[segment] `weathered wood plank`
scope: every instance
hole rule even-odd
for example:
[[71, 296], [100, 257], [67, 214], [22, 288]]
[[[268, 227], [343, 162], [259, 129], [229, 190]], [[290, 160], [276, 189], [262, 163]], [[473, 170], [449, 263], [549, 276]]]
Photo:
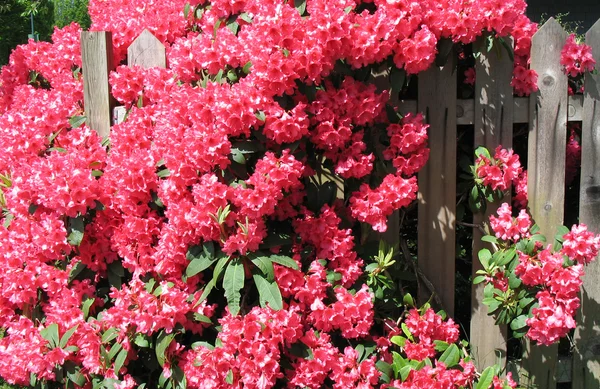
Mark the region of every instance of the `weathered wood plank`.
[[[572, 389], [584, 389], [600, 387], [600, 281], [600, 258], [586, 267], [581, 298], [581, 308], [578, 314], [577, 321], [578, 325], [574, 337], [575, 349], [573, 360]], [[600, 233], [600, 75], [587, 73], [585, 77], [585, 96], [583, 108], [582, 133], [582, 157], [580, 199], [580, 223], [585, 223], [592, 232]], [[600, 63], [600, 20], [586, 33], [586, 43], [592, 46], [592, 50], [596, 63]]]
[[[565, 163], [566, 143], [566, 129], [568, 105], [567, 86], [567, 76], [563, 73], [560, 63], [560, 53], [568, 35], [557, 21], [551, 18], [543, 25], [532, 39], [531, 60], [531, 68], [537, 72], [539, 91], [530, 97], [530, 116], [528, 148], [528, 189], [529, 209], [534, 219], [539, 226], [542, 233], [550, 237], [555, 235], [557, 227], [563, 224], [564, 214]], [[521, 375], [521, 384], [536, 385], [540, 388], [556, 389], [556, 378], [557, 346], [535, 346], [527, 341]]]
[[112, 32], [97, 31], [93, 32], [83, 31], [81, 35], [82, 63], [82, 72], [84, 80], [84, 109], [87, 120], [86, 122], [88, 126], [98, 132], [101, 137], [105, 137], [109, 135], [110, 131], [112, 108], [114, 105], [114, 100], [110, 94], [109, 79], [108, 80], [109, 73], [113, 68], [113, 59], [112, 36]]
[[144, 68], [157, 67], [166, 68], [166, 60], [165, 47], [152, 33], [145, 29], [131, 45], [128, 49], [128, 66], [140, 66]]
[[[456, 108], [458, 125], [474, 125], [474, 120], [475, 104], [474, 99], [458, 99]], [[529, 123], [529, 97], [514, 97], [513, 102], [514, 106], [513, 111], [512, 123]], [[568, 121], [582, 121], [583, 99], [583, 95], [568, 96]], [[399, 112], [404, 115], [410, 112], [417, 112], [417, 101], [411, 100], [404, 100], [399, 102]]]
[[[430, 127], [428, 131], [429, 137], [430, 156], [428, 162], [418, 175], [419, 192], [418, 199], [418, 262], [426, 277], [431, 281], [437, 292], [447, 313], [453, 316], [454, 308], [455, 282], [455, 240], [456, 198], [456, 149], [457, 145], [456, 112], [456, 73], [449, 60], [447, 65], [441, 68], [436, 66], [419, 75], [418, 96], [418, 110], [424, 113]], [[418, 295], [421, 301], [429, 299], [429, 291], [422, 284]]]
[[[475, 134], [474, 139], [475, 147], [483, 145], [492, 152], [499, 145], [508, 148], [512, 147], [513, 125], [512, 121], [514, 108], [512, 87], [510, 84], [512, 76], [513, 64], [508, 55], [500, 55], [494, 50], [487, 52], [485, 39], [481, 38], [475, 43], [480, 46], [481, 55], [476, 59], [476, 68], [474, 126]], [[487, 307], [482, 304], [484, 283], [472, 286], [472, 300], [470, 335], [471, 348], [476, 365], [481, 370], [496, 363], [504, 367], [506, 360], [506, 341], [507, 331], [506, 326], [497, 326], [493, 317], [489, 316]], [[473, 232], [473, 262], [472, 273], [474, 279], [477, 271], [483, 269], [478, 259], [478, 251], [485, 247], [491, 249], [490, 245], [481, 241], [482, 233], [476, 227]], [[489, 220], [489, 216], [495, 213], [500, 204], [489, 204], [485, 214], [474, 214], [474, 224], [481, 225]], [[510, 197], [503, 200], [510, 202]]]

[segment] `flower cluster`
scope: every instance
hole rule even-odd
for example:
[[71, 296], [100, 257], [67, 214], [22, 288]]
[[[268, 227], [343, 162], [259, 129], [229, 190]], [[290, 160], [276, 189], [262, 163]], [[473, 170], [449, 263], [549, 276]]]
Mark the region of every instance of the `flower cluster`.
[[564, 72], [571, 77], [575, 77], [584, 73], [593, 71], [596, 63], [592, 55], [592, 51], [590, 46], [582, 43], [577, 42], [575, 34], [570, 34], [561, 52], [560, 64], [564, 67]]
[[498, 217], [490, 216], [490, 223], [497, 239], [498, 251], [492, 255], [485, 250], [479, 255], [484, 268], [477, 282], [485, 281], [488, 285], [485, 291], [486, 297], [495, 297], [487, 303], [490, 307], [490, 311], [503, 316], [502, 322], [510, 323], [517, 336], [526, 336], [540, 344], [547, 345], [553, 344], [575, 327], [575, 313], [580, 304], [579, 295], [584, 273], [583, 266], [595, 259], [600, 249], [600, 235], [595, 235], [589, 231], [585, 225], [574, 225], [570, 231], [563, 226], [555, 244], [544, 247], [545, 238], [538, 233], [534, 233], [529, 216], [522, 209], [517, 218], [511, 218], [511, 207], [505, 203], [498, 210]]
[[491, 158], [483, 153], [479, 155], [475, 162], [477, 177], [482, 180], [483, 185], [490, 186], [492, 190], [496, 190], [505, 191], [510, 188], [512, 183], [518, 178], [522, 171], [522, 168], [519, 160], [519, 156], [512, 151], [504, 149], [499, 145], [495, 151], [495, 156]]

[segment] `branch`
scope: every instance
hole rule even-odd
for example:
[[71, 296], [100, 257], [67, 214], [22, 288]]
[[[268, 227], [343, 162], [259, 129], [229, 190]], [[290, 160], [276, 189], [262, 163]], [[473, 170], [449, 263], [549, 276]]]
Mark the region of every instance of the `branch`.
[[406, 262], [411, 266], [414, 273], [417, 279], [417, 287], [420, 288], [419, 279], [423, 282], [432, 295], [435, 302], [441, 309], [444, 309], [442, 302], [432, 283], [422, 271], [414, 262], [410, 256], [408, 247], [405, 239], [400, 235], [400, 246]]

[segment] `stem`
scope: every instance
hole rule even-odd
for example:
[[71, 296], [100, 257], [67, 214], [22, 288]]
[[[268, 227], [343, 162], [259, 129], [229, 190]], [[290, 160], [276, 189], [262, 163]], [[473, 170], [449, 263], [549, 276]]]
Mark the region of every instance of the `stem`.
[[432, 295], [432, 297], [438, 306], [442, 309], [444, 309], [442, 302], [432, 283], [418, 266], [414, 262], [412, 258], [410, 257], [408, 247], [406, 241], [403, 237], [400, 237], [400, 246], [406, 262], [411, 266], [415, 275], [417, 279], [417, 287], [420, 288], [419, 278], [423, 282]]

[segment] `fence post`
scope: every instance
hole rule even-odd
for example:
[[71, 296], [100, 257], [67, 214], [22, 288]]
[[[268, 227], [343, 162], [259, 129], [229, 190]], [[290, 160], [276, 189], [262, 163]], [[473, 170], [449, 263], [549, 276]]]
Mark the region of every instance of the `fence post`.
[[[528, 195], [530, 212], [543, 233], [552, 241], [556, 232], [556, 228], [563, 224], [564, 214], [565, 163], [566, 143], [566, 130], [568, 101], [567, 86], [568, 80], [560, 64], [560, 54], [566, 40], [567, 34], [557, 21], [551, 17], [532, 38], [531, 66], [538, 74], [538, 92], [530, 96], [530, 115], [528, 149]], [[525, 347], [520, 382], [523, 386], [535, 384], [538, 388], [555, 389], [558, 346], [536, 346], [527, 341]]]
[[[443, 309], [451, 316], [454, 312], [455, 278], [455, 231], [456, 209], [456, 151], [457, 143], [456, 114], [457, 96], [456, 72], [452, 59], [448, 59], [446, 65], [442, 67], [434, 65], [428, 70], [420, 74], [418, 80], [418, 110], [425, 113], [426, 120], [430, 127], [428, 131], [430, 152], [429, 160], [418, 174], [419, 193], [418, 198], [418, 263], [425, 276], [430, 280], [443, 304]], [[419, 301], [428, 300], [430, 292], [421, 283], [419, 293]]]
[[[581, 302], [581, 308], [578, 314], [574, 339], [575, 345], [575, 351], [573, 357], [572, 389], [584, 389], [600, 387], [600, 261], [600, 257], [585, 269]], [[580, 199], [580, 223], [585, 223], [592, 232], [596, 233], [600, 232], [600, 75], [587, 73], [585, 77], [585, 90], [582, 126], [582, 155]], [[586, 43], [591, 45], [596, 62], [600, 65], [600, 20], [586, 33]]]
[[140, 66], [144, 68], [157, 67], [166, 68], [166, 60], [165, 47], [151, 32], [145, 29], [128, 48], [128, 66]]
[[87, 125], [98, 133], [102, 137], [107, 137], [110, 132], [112, 107], [114, 106], [114, 100], [110, 93], [109, 78], [109, 73], [113, 68], [113, 58], [112, 33], [104, 31], [82, 31], [81, 36], [82, 64], [82, 72], [84, 80], [84, 108]]
[[[480, 54], [476, 61], [474, 139], [475, 146], [484, 146], [492, 152], [499, 145], [508, 148], [512, 147], [514, 102], [511, 83], [513, 66], [513, 62], [506, 51], [496, 39], [494, 43], [496, 50], [487, 51], [487, 40], [484, 36], [475, 42]], [[504, 367], [506, 361], [506, 325], [497, 326], [493, 317], [489, 316], [487, 307], [482, 304], [484, 284], [472, 285], [472, 299], [470, 339], [472, 350], [477, 367], [482, 370], [487, 366], [497, 363]], [[492, 249], [489, 245], [481, 241], [482, 232], [476, 227], [473, 232], [473, 264], [472, 271], [473, 277], [482, 267], [478, 259], [478, 251], [485, 247]], [[495, 213], [500, 204], [489, 204], [484, 215], [479, 213], [474, 215], [474, 224], [482, 225], [489, 220], [489, 216]], [[512, 48], [512, 39], [506, 38], [509, 43]], [[502, 201], [510, 202], [510, 196]]]

